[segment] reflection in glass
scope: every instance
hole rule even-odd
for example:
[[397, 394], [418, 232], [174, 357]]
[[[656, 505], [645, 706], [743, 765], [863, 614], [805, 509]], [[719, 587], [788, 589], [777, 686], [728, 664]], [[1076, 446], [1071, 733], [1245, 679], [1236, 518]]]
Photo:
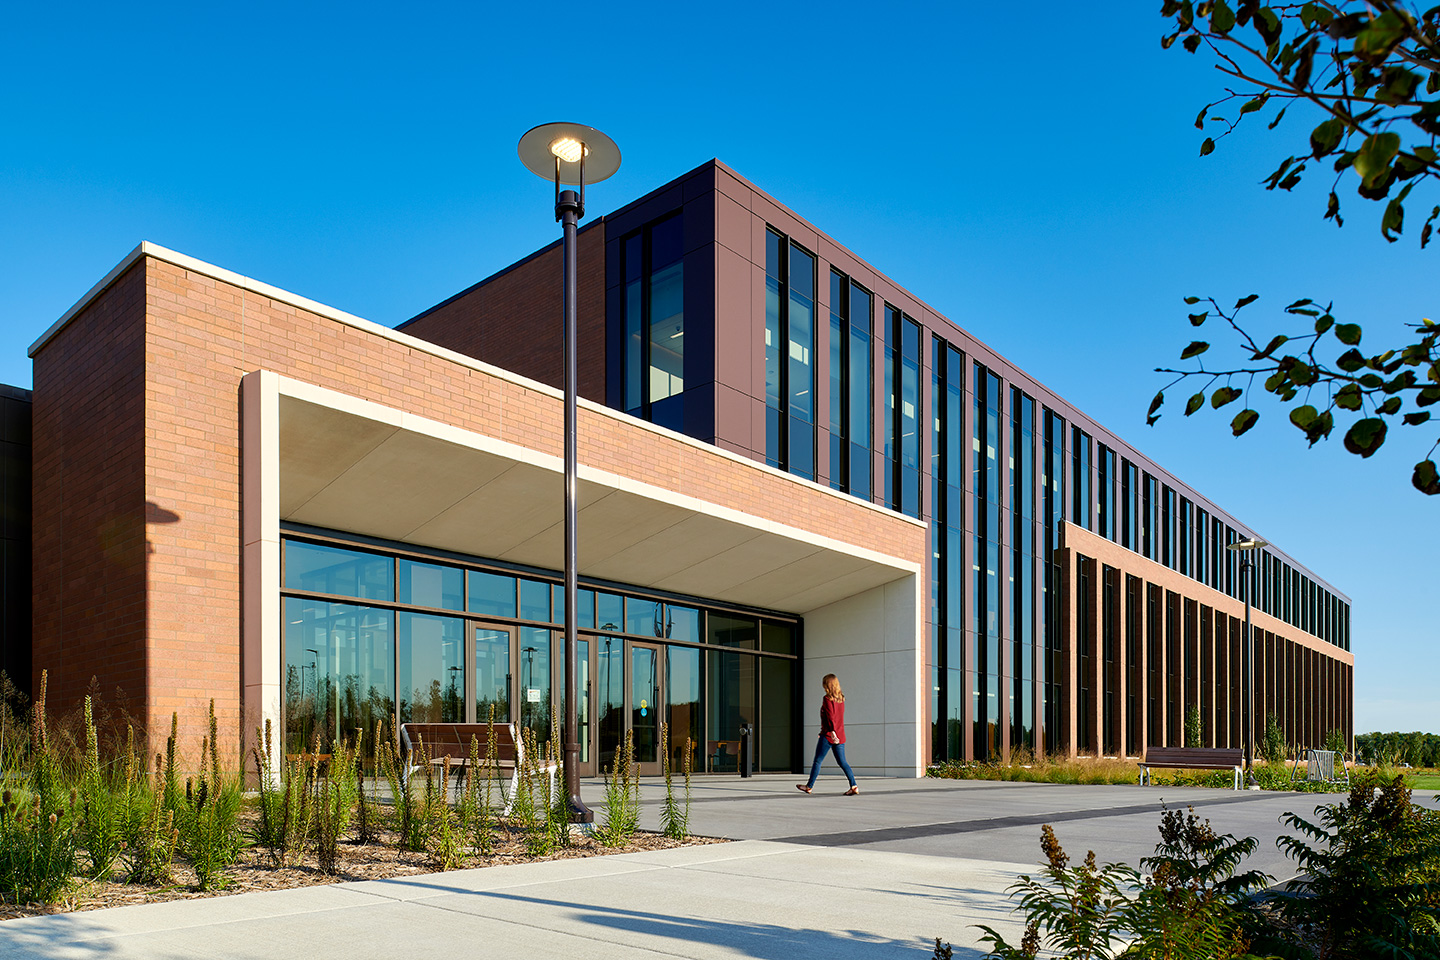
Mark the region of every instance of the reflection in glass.
[[665, 635], [668, 639], [690, 642], [700, 642], [699, 612], [696, 608], [683, 607], [667, 603], [665, 612], [666, 616]]
[[399, 722], [464, 722], [464, 620], [400, 612], [397, 616]]
[[708, 641], [713, 644], [750, 649], [756, 648], [757, 622], [752, 618], [745, 618], [713, 613], [707, 617], [708, 627]]
[[337, 735], [351, 736], [358, 727], [373, 736], [378, 721], [390, 726], [394, 721], [394, 642], [393, 615], [388, 611], [288, 597], [284, 603], [285, 712], [285, 751], [293, 755], [329, 745]]
[[757, 732], [759, 759], [758, 769], [762, 771], [791, 771], [795, 766], [793, 716], [794, 697], [793, 682], [794, 661], [771, 658], [761, 658], [759, 663], [763, 712]]
[[532, 730], [537, 744], [543, 750], [551, 735], [552, 706], [551, 665], [551, 632], [546, 628], [521, 627], [520, 632], [520, 710], [522, 727]]
[[285, 544], [285, 565], [284, 588], [367, 599], [390, 601], [394, 599], [394, 561], [389, 557], [323, 545], [287, 540]]
[[579, 762], [589, 763], [592, 728], [591, 719], [589, 640], [579, 639], [577, 643], [577, 661], [576, 684], [578, 705], [577, 720], [577, 735], [579, 750]]
[[658, 653], [655, 648], [636, 645], [631, 649], [631, 683], [630, 698], [631, 728], [633, 733], [634, 759], [636, 763], [654, 763], [658, 761], [659, 696]]
[[651, 637], [664, 635], [663, 604], [655, 601], [633, 598], [627, 598], [625, 602], [626, 618], [625, 633]]
[[511, 721], [509, 693], [511, 680], [510, 657], [510, 633], [505, 630], [480, 628], [475, 631], [475, 682], [476, 722], [489, 722], [493, 708], [495, 722]]
[[551, 622], [551, 584], [522, 578], [519, 582], [519, 619], [542, 622]]
[[755, 656], [726, 651], [710, 651], [708, 682], [708, 727], [711, 740], [707, 741], [707, 755], [708, 769], [713, 772], [738, 770], [738, 739], [741, 724], [754, 723], [756, 716], [756, 673]]
[[623, 735], [624, 719], [624, 642], [622, 638], [602, 637], [597, 639], [597, 679], [599, 751], [599, 765], [602, 772], [613, 769], [616, 753]]
[[475, 571], [470, 571], [468, 575], [469, 581], [469, 611], [484, 616], [493, 616], [514, 618], [516, 614], [516, 582], [514, 577]]
[[770, 653], [794, 654], [794, 630], [793, 625], [766, 621], [761, 627], [761, 649]]
[[619, 595], [607, 593], [596, 593], [596, 616], [595, 620], [597, 629], [604, 631], [619, 631], [623, 629], [624, 615], [624, 599]]
[[456, 610], [463, 610], [463, 588], [464, 572], [460, 568], [400, 559], [398, 563], [399, 594], [398, 601], [409, 605]]
[[700, 736], [700, 694], [701, 672], [700, 650], [669, 645], [665, 650], [666, 664], [665, 690], [668, 710], [667, 716], [671, 771], [680, 772], [687, 739], [691, 741], [691, 755], [692, 769], [701, 769], [698, 751]]

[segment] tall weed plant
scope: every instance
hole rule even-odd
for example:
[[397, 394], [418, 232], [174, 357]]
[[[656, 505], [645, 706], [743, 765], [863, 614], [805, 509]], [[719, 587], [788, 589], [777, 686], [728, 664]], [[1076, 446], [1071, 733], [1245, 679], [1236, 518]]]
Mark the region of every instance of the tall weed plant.
[[632, 840], [638, 828], [639, 814], [639, 779], [634, 759], [633, 732], [628, 729], [605, 779], [605, 800], [606, 806], [603, 825], [594, 834], [602, 844], [612, 847], [624, 846]]
[[[187, 780], [176, 818], [180, 835], [180, 849], [195, 870], [197, 889], [208, 890], [223, 882], [223, 870], [237, 860], [241, 846], [239, 817], [242, 801], [242, 787], [238, 777], [223, 770], [220, 763], [218, 744], [218, 726], [212, 698], [209, 705], [209, 734], [201, 741], [202, 770], [198, 776]], [[167, 756], [173, 760], [175, 753], [174, 732], [167, 746]], [[176, 727], [179, 718], [172, 716], [172, 732]]]
[[329, 760], [315, 778], [315, 793], [313, 802], [315, 849], [319, 869], [326, 874], [335, 874], [338, 869], [338, 847], [341, 837], [345, 835], [355, 812], [358, 790], [356, 771], [361, 743], [346, 744], [337, 737], [332, 746]]

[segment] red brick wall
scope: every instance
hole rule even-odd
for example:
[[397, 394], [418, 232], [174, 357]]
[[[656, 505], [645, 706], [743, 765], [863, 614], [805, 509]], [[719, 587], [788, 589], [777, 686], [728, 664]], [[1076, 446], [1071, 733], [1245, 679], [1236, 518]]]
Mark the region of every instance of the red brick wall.
[[106, 701], [113, 701], [117, 687], [136, 709], [142, 709], [147, 695], [146, 621], [147, 507], [154, 520], [164, 520], [164, 514], [146, 501], [143, 479], [146, 436], [143, 383], [146, 270], [138, 262], [39, 351], [34, 358], [33, 451], [33, 668], [36, 693], [41, 670], [49, 670], [49, 704], [55, 713], [75, 708], [94, 676]]
[[[403, 332], [558, 388], [562, 388], [563, 254], [558, 244], [474, 286], [402, 325]], [[577, 253], [577, 323], [579, 395], [605, 404], [605, 223], [601, 219], [579, 234]]]
[[[183, 749], [194, 750], [205, 733], [206, 701], [213, 696], [230, 746], [241, 725], [241, 543], [240, 378], [255, 369], [267, 370], [560, 456], [562, 404], [558, 398], [163, 261], [145, 258], [53, 338], [36, 359], [37, 438], [87, 418], [101, 395], [124, 384], [126, 422], [84, 432], [62, 450], [37, 448], [37, 496], [45, 476], [63, 475], [108, 517], [122, 504], [143, 505], [177, 518], [149, 526], [147, 623], [143, 562], [118, 591], [113, 569], [93, 602], [128, 600], [127, 632], [90, 614], [91, 595], [52, 596], [46, 592], [71, 575], [70, 561], [99, 564], [107, 555], [78, 529], [36, 546], [46, 560], [44, 577], [37, 568], [37, 624], [44, 610], [47, 637], [81, 637], [94, 651], [110, 651], [143, 690], [152, 727], [164, 739], [172, 710], [180, 713]], [[731, 460], [717, 451], [666, 437], [608, 415], [580, 410], [581, 458], [586, 464], [913, 561], [925, 562], [925, 532], [911, 523]], [[54, 406], [74, 373], [75, 357], [88, 357], [105, 387], [83, 390], [61, 409]], [[100, 318], [123, 314], [128, 350], [117, 354]], [[143, 533], [134, 533], [125, 558], [144, 560]], [[63, 498], [53, 496], [45, 518], [59, 515]], [[142, 377], [139, 356], [142, 323], [145, 364]], [[142, 292], [146, 316], [137, 316]], [[76, 543], [90, 548], [78, 557]]]

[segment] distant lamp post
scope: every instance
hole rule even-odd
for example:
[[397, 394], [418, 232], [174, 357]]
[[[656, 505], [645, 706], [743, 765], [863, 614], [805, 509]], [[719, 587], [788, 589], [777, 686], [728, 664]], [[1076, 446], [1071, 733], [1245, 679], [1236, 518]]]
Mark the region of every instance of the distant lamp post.
[[[580, 797], [578, 766], [579, 748], [577, 733], [577, 525], [578, 492], [576, 303], [577, 299], [576, 239], [578, 220], [584, 216], [584, 184], [605, 180], [617, 171], [621, 161], [620, 149], [607, 135], [587, 125], [561, 122], [536, 126], [524, 134], [518, 144], [519, 159], [531, 172], [554, 183], [555, 192], [554, 213], [563, 230], [564, 436], [565, 486], [564, 541], [565, 608], [564, 633], [564, 771], [572, 822], [593, 823], [594, 815]], [[579, 186], [577, 190], [561, 190], [562, 184]]]
[[1226, 548], [1239, 554], [1241, 565], [1241, 590], [1245, 606], [1245, 635], [1242, 665], [1242, 680], [1244, 700], [1242, 711], [1242, 738], [1244, 743], [1247, 786], [1254, 786], [1256, 782], [1253, 771], [1254, 720], [1253, 667], [1253, 635], [1251, 621], [1251, 608], [1255, 565], [1250, 554], [1267, 546], [1268, 542], [1257, 539], [1250, 539], [1230, 544]]

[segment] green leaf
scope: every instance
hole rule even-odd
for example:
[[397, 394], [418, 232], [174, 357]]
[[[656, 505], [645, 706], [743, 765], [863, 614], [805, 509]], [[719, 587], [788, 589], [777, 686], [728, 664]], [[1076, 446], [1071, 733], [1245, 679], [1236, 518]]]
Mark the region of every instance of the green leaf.
[[1402, 400], [1398, 397], [1390, 397], [1377, 408], [1377, 413], [1381, 415], [1392, 415], [1400, 410]]
[[1289, 418], [1292, 423], [1303, 430], [1307, 428], [1318, 416], [1318, 412], [1314, 406], [1307, 404], [1293, 409], [1290, 413]]
[[1379, 16], [1374, 18], [1356, 35], [1354, 43], [1354, 52], [1356, 56], [1365, 59], [1379, 60], [1384, 58], [1402, 38], [1406, 30], [1405, 22], [1393, 11], [1387, 11]]
[[1187, 315], [1192, 326], [1198, 327], [1204, 323], [1208, 316], [1208, 312], [1204, 312], [1200, 313]]
[[1199, 355], [1207, 351], [1209, 347], [1209, 343], [1200, 341], [1193, 341], [1182, 352], [1180, 359], [1186, 360]]
[[1400, 139], [1398, 134], [1388, 132], [1369, 135], [1356, 153], [1353, 166], [1362, 181], [1364, 187], [1375, 189], [1383, 182], [1390, 173], [1390, 165], [1399, 151]]
[[1198, 114], [1194, 123], [1196, 129], [1203, 129], [1203, 125], [1210, 105], [1206, 105]]
[[1279, 40], [1281, 33], [1281, 28], [1279, 19], [1274, 12], [1267, 7], [1262, 7], [1254, 13], [1254, 24], [1267, 46], [1275, 44]]
[[1243, 434], [1253, 427], [1258, 420], [1259, 416], [1258, 412], [1252, 409], [1244, 409], [1231, 421], [1232, 435], [1237, 437]]
[[1269, 94], [1265, 93], [1253, 98], [1242, 105], [1240, 112], [1241, 116], [1263, 109], [1269, 98]]
[[1417, 426], [1429, 421], [1431, 414], [1428, 410], [1423, 412], [1408, 413], [1402, 418], [1405, 425], [1413, 426]]
[[1294, 313], [1300, 308], [1311, 305], [1314, 301], [1309, 298], [1303, 298], [1288, 305], [1285, 309], [1286, 312]]
[[1389, 201], [1383, 215], [1381, 227], [1382, 235], [1388, 242], [1395, 242], [1403, 231], [1403, 221], [1404, 211], [1401, 197], [1397, 197]]
[[1306, 29], [1324, 28], [1328, 26], [1332, 18], [1331, 12], [1319, 3], [1306, 2], [1301, 11], [1301, 20]]
[[1283, 335], [1276, 335], [1263, 350], [1257, 353], [1251, 358], [1257, 360], [1266, 358], [1282, 345], [1287, 342], [1289, 338]]
[[1376, 389], [1384, 386], [1384, 380], [1380, 377], [1374, 374], [1365, 374], [1359, 378], [1359, 383], [1364, 387], [1368, 389]]
[[1334, 323], [1334, 318], [1327, 313], [1316, 320], [1315, 327], [1315, 332], [1318, 334], [1324, 334]]
[[1354, 423], [1345, 435], [1344, 443], [1346, 450], [1365, 458], [1370, 457], [1383, 445], [1388, 427], [1384, 420], [1377, 418], [1367, 418]]
[[1362, 392], [1357, 384], [1351, 383], [1341, 388], [1336, 394], [1334, 398], [1335, 405], [1343, 409], [1354, 411], [1360, 409], [1362, 405]]
[[1215, 145], [1213, 138], [1206, 137], [1202, 144], [1200, 150], [1200, 156], [1206, 156], [1213, 152]]
[[1337, 367], [1341, 370], [1348, 373], [1352, 373], [1361, 369], [1365, 366], [1365, 359], [1358, 350], [1352, 349], [1337, 358], [1336, 363]]
[[1213, 33], [1226, 34], [1235, 26], [1235, 16], [1224, 0], [1215, 0], [1213, 11], [1211, 15], [1211, 29]]
[[1340, 205], [1338, 197], [1336, 193], [1332, 191], [1329, 195], [1326, 212], [1323, 219], [1334, 219], [1339, 226], [1343, 226], [1343, 219], [1339, 214]]
[[1193, 305], [1200, 302], [1202, 298], [1195, 296], [1186, 296], [1183, 301], [1188, 305]]
[[1163, 405], [1164, 399], [1163, 391], [1156, 394], [1151, 403], [1147, 414], [1153, 414]]
[[1362, 335], [1361, 328], [1358, 324], [1339, 324], [1335, 326], [1335, 335], [1342, 343], [1353, 346], [1359, 344]]
[[1440, 494], [1440, 474], [1437, 474], [1437, 467], [1434, 461], [1428, 459], [1416, 464], [1412, 476], [1412, 485], [1421, 492], [1427, 495], [1433, 495]]
[[1211, 393], [1211, 404], [1212, 408], [1217, 409], [1233, 401], [1242, 395], [1242, 390], [1226, 386], [1218, 388]]
[[1185, 417], [1191, 415], [1202, 407], [1205, 399], [1205, 393], [1202, 391], [1191, 396], [1187, 402], [1184, 412]]
[[1239, 299], [1234, 307], [1237, 310], [1258, 299], [1259, 295], [1257, 294], [1252, 294]]
[[1339, 145], [1345, 130], [1344, 122], [1335, 118], [1320, 123], [1311, 133], [1310, 140], [1312, 151], [1312, 156], [1318, 159], [1329, 154]]

